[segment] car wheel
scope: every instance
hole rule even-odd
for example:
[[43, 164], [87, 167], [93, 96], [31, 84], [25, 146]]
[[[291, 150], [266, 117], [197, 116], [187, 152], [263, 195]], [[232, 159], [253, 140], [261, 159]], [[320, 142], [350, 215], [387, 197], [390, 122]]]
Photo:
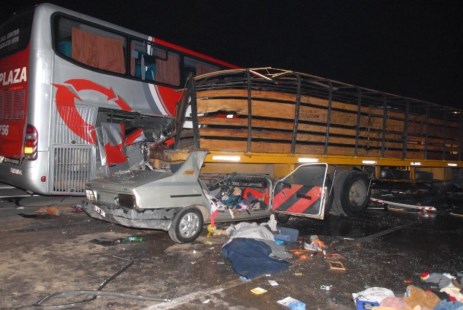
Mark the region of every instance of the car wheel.
[[186, 208], [177, 213], [173, 219], [172, 224], [169, 230], [169, 235], [171, 239], [175, 242], [180, 243], [187, 243], [192, 242], [201, 234], [203, 227], [203, 219], [202, 214], [200, 210], [196, 208]]

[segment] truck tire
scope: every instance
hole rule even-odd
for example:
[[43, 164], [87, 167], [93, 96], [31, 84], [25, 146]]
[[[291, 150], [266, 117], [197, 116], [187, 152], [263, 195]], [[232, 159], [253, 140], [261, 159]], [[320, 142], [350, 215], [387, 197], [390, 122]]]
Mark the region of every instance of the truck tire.
[[369, 190], [369, 180], [366, 174], [359, 171], [340, 171], [334, 181], [334, 197], [331, 210], [332, 213], [338, 215], [357, 216], [364, 212], [368, 205], [370, 193]]
[[290, 215], [286, 214], [277, 213], [276, 212], [275, 217], [278, 223], [283, 224], [287, 223], [289, 221], [290, 217]]
[[203, 227], [203, 217], [201, 211], [194, 207], [186, 208], [177, 213], [174, 218], [171, 226], [168, 232], [170, 237], [174, 242], [179, 243], [186, 243], [193, 242], [201, 234]]

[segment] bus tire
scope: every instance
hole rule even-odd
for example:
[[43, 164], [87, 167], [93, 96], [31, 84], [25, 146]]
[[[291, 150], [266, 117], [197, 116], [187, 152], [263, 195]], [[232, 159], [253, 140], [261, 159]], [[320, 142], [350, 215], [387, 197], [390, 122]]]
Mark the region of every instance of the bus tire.
[[204, 222], [202, 214], [199, 209], [194, 207], [189, 207], [191, 208], [186, 208], [177, 213], [174, 217], [170, 228], [168, 232], [170, 237], [174, 242], [179, 243], [189, 243], [194, 241], [201, 234], [203, 227]]
[[345, 170], [338, 173], [334, 182], [334, 198], [331, 210], [333, 214], [340, 215], [357, 216], [363, 213], [368, 206], [370, 194], [369, 189], [369, 180], [366, 174], [359, 171], [349, 171]]

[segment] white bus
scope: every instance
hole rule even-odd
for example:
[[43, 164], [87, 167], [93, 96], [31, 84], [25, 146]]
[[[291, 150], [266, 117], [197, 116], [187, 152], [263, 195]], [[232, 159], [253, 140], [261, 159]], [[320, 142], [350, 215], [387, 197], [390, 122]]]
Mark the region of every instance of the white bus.
[[188, 76], [229, 68], [237, 68], [231, 64], [137, 32], [51, 4], [40, 4], [32, 9], [15, 15], [0, 26], [0, 181], [34, 193], [52, 195], [81, 195], [88, 180], [102, 174], [129, 167], [139, 159], [140, 151], [130, 152], [143, 146], [137, 144], [141, 138], [154, 143], [168, 136], [175, 116], [176, 104], [181, 95], [181, 90]]

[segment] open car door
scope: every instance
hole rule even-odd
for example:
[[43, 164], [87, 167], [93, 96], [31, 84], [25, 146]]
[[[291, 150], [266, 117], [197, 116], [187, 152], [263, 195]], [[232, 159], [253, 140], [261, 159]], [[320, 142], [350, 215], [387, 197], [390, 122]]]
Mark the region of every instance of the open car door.
[[288, 175], [275, 183], [273, 194], [273, 199], [272, 208], [274, 213], [295, 216], [301, 216], [319, 219], [323, 219], [325, 214], [326, 201], [328, 196], [329, 189], [329, 185], [327, 181], [328, 164], [304, 164], [299, 166]]

